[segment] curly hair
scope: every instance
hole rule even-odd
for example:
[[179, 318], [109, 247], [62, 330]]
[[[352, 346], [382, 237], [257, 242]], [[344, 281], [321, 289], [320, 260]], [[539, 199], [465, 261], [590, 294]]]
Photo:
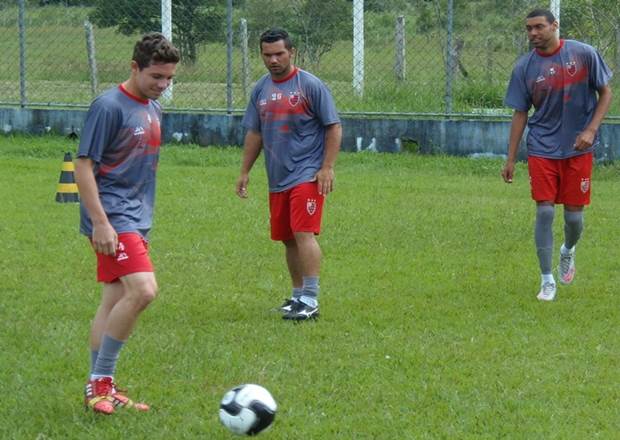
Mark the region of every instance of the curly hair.
[[135, 45], [132, 60], [138, 64], [140, 70], [148, 67], [152, 64], [178, 63], [180, 59], [180, 52], [162, 33], [155, 32], [145, 34]]

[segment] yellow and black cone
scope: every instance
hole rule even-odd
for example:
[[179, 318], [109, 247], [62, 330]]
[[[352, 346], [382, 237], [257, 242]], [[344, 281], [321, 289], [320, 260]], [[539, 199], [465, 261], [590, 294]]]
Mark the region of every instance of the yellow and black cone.
[[79, 195], [74, 173], [75, 169], [72, 159], [71, 153], [67, 152], [65, 154], [56, 194], [56, 201], [60, 203], [74, 203], [79, 202]]

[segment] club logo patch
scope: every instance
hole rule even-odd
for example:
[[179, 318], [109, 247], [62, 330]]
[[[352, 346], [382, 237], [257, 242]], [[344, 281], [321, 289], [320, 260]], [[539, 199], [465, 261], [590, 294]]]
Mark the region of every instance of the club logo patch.
[[125, 248], [124, 243], [120, 242], [118, 244], [116, 256], [116, 260], [120, 262], [121, 261], [126, 260], [129, 258], [126, 252], [125, 253]]
[[289, 95], [289, 104], [294, 107], [295, 106], [300, 102], [300, 93], [298, 92], [290, 92]]
[[570, 61], [566, 63], [566, 71], [570, 76], [574, 76], [576, 74], [577, 70], [576, 62], [574, 61]]
[[588, 178], [583, 178], [581, 179], [580, 188], [583, 194], [587, 193], [590, 187], [590, 179]]
[[316, 203], [316, 199], [307, 199], [306, 208], [309, 215], [314, 215], [316, 211], [317, 206]]

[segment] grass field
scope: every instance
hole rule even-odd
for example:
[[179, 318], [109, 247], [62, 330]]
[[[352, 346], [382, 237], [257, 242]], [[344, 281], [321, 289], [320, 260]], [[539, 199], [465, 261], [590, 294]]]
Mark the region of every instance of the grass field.
[[[145, 313], [122, 354], [116, 378], [136, 396], [152, 404], [150, 414], [124, 412], [105, 419], [84, 411], [81, 399], [89, 361], [86, 334], [100, 294], [94, 278], [94, 258], [85, 238], [78, 235], [78, 206], [53, 201], [64, 151], [77, 148], [71, 141], [56, 137], [0, 137], [0, 322], [1, 364], [0, 439], [148, 438], [153, 439], [231, 439], [217, 419], [219, 400], [228, 388], [247, 381], [261, 384], [270, 390], [280, 406], [275, 422], [265, 439], [564, 439], [617, 438], [620, 431], [620, 303], [619, 168], [613, 165], [594, 170], [593, 203], [586, 216], [586, 229], [577, 253], [578, 272], [574, 286], [559, 288], [558, 301], [544, 305], [535, 300], [539, 279], [532, 235], [533, 212], [524, 165], [518, 167], [515, 183], [506, 186], [499, 179], [500, 161], [428, 156], [342, 153], [337, 164], [337, 189], [328, 199], [320, 241], [324, 252], [320, 321], [298, 325], [283, 322], [272, 309], [287, 295], [288, 283], [281, 246], [268, 240], [265, 173], [259, 163], [253, 172], [249, 200], [238, 200], [233, 191], [241, 152], [237, 148], [164, 147], [160, 164], [152, 253], [161, 290], [158, 298]], [[556, 220], [557, 247], [561, 239], [561, 224]]]

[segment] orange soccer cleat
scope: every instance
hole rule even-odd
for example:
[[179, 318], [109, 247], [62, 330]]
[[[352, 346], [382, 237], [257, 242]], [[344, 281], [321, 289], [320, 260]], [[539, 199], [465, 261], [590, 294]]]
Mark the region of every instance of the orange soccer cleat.
[[132, 408], [138, 411], [146, 412], [150, 409], [149, 405], [141, 402], [135, 402], [129, 398], [125, 395], [126, 391], [118, 388], [116, 384], [112, 382], [112, 388], [110, 396], [113, 404], [115, 408]]
[[103, 377], [87, 382], [85, 389], [85, 406], [92, 409], [95, 413], [101, 413], [107, 415], [114, 413], [115, 407], [110, 396], [113, 389], [112, 377]]

